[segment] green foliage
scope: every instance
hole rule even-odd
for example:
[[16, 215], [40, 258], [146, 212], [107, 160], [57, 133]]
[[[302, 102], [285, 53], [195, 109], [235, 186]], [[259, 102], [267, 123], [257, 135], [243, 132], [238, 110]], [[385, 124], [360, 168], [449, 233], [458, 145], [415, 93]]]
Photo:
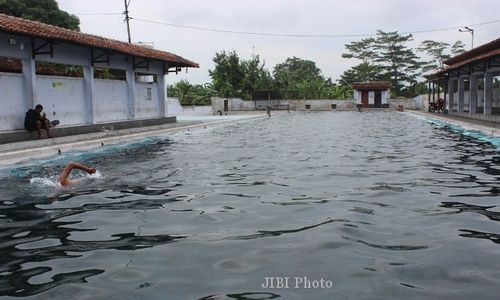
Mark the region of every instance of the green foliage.
[[465, 44], [461, 41], [460, 40], [456, 42], [452, 45], [451, 52], [453, 56], [455, 56], [460, 54], [466, 51], [465, 48]]
[[241, 93], [241, 85], [244, 77], [244, 73], [241, 67], [239, 58], [234, 50], [228, 53], [224, 51], [217, 53], [213, 59], [215, 66], [214, 70], [209, 70], [209, 73], [212, 79], [212, 83], [215, 89], [221, 97], [238, 97]]
[[272, 78], [269, 72], [265, 68], [265, 63], [261, 61], [258, 55], [254, 56], [249, 60], [244, 60], [240, 59], [234, 50], [228, 53], [224, 51], [217, 53], [213, 59], [215, 66], [214, 70], [208, 70], [212, 80], [213, 87], [219, 96], [224, 97], [240, 97], [244, 99], [250, 99], [254, 91], [271, 89], [272, 85]]
[[329, 83], [326, 89], [326, 94], [321, 99], [325, 98], [328, 99], [351, 99], [353, 96], [353, 90], [351, 86], [350, 85], [346, 85], [336, 84]]
[[54, 0], [0, 0], [0, 13], [6, 14], [26, 19], [38, 21], [44, 23], [75, 30], [79, 30], [79, 18], [59, 9], [57, 2]]
[[387, 80], [383, 73], [383, 67], [379, 65], [372, 64], [367, 62], [364, 62], [351, 68], [345, 71], [341, 76], [339, 81], [340, 85], [344, 86], [349, 87], [351, 86], [353, 82], [359, 82], [376, 81]]
[[424, 62], [422, 68], [422, 72], [425, 73], [429, 71], [435, 70], [439, 69], [443, 67], [443, 61], [450, 58], [450, 55], [445, 53], [446, 49], [451, 45], [444, 42], [439, 42], [431, 40], [426, 40], [421, 43], [420, 48], [417, 48], [418, 51], [426, 53], [432, 60]]
[[343, 57], [360, 59], [363, 63], [345, 71], [340, 80], [340, 83], [345, 86], [350, 85], [354, 82], [359, 81], [367, 81], [390, 80], [396, 96], [401, 96], [404, 88], [416, 84], [417, 79], [420, 75], [421, 62], [412, 49], [407, 47], [407, 43], [412, 41], [412, 35], [402, 35], [396, 31], [392, 32], [385, 32], [378, 29], [376, 38], [369, 38], [347, 44], [346, 47], [348, 53], [343, 54]]
[[378, 29], [376, 43], [374, 47], [377, 52], [376, 62], [382, 66], [384, 70], [384, 77], [389, 78], [397, 96], [402, 95], [401, 91], [405, 86], [415, 84], [417, 79], [420, 75], [419, 71], [421, 64], [412, 49], [409, 48], [405, 45], [412, 40], [412, 35], [402, 35], [397, 32], [384, 32]]
[[400, 94], [403, 96], [408, 97], [413, 97], [417, 95], [423, 94], [427, 94], [428, 92], [428, 88], [426, 83], [424, 82], [415, 82], [415, 83], [409, 86], [404, 87], [401, 92]]
[[182, 80], [173, 85], [168, 85], [168, 95], [171, 97], [175, 97], [179, 98], [181, 105], [211, 105], [211, 97], [216, 96], [216, 92], [211, 84], [197, 85], [191, 85], [187, 80]]
[[325, 80], [320, 70], [315, 63], [309, 60], [305, 60], [295, 57], [287, 59], [284, 63], [279, 64], [275, 66], [273, 71], [275, 86], [286, 99], [306, 99], [319, 98], [320, 92], [313, 91], [313, 87], [320, 89], [323, 89], [325, 85]]
[[254, 91], [265, 90], [272, 90], [273, 80], [271, 75], [267, 69], [265, 69], [265, 63], [260, 61], [260, 56], [256, 55], [249, 60], [245, 60], [241, 61], [241, 68], [244, 74], [244, 76], [241, 87], [241, 95], [243, 99], [251, 99]]
[[[261, 61], [260, 56], [256, 55], [249, 60], [243, 60], [239, 58], [235, 51], [227, 53], [223, 51], [214, 56], [215, 69], [208, 71], [212, 79], [213, 91], [216, 95], [223, 97], [238, 97], [249, 100], [255, 92], [269, 91], [275, 95], [280, 95], [285, 99], [323, 99], [327, 98], [344, 99], [352, 97], [352, 88], [333, 84], [330, 79], [326, 80], [314, 62], [294, 57], [289, 58], [284, 62], [275, 66], [273, 70], [273, 76], [265, 67], [265, 63]], [[180, 98], [181, 102], [188, 103], [187, 97], [183, 96], [192, 90], [188, 82], [179, 82], [170, 93]]]
[[435, 70], [443, 68], [443, 62], [451, 57], [465, 52], [465, 44], [459, 40], [452, 45], [444, 42], [438, 42], [430, 40], [426, 40], [421, 43], [421, 46], [416, 50], [426, 53], [431, 59], [431, 60], [423, 62], [422, 71], [424, 73]]
[[377, 55], [374, 48], [376, 41], [374, 38], [367, 38], [360, 41], [351, 42], [351, 43], [344, 45], [348, 51], [348, 53], [341, 54], [343, 58], [355, 58], [364, 62], [362, 63], [368, 64], [376, 59]]

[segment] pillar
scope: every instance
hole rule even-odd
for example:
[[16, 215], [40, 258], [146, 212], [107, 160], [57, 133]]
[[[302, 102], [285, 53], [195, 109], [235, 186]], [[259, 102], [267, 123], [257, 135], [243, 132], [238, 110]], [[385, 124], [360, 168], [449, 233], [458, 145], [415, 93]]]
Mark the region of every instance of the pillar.
[[470, 78], [470, 88], [469, 111], [469, 115], [476, 114], [477, 102], [477, 76], [471, 75]]
[[432, 83], [432, 100], [434, 108], [436, 108], [436, 84], [434, 80]]
[[85, 101], [86, 113], [85, 118], [87, 124], [95, 124], [95, 96], [94, 73], [94, 66], [83, 66], [84, 80], [84, 89]]
[[428, 85], [428, 111], [430, 112], [432, 111], [431, 98], [431, 83], [429, 80]]
[[167, 98], [166, 84], [165, 75], [162, 74], [158, 74], [157, 77], [158, 92], [159, 110], [159, 116], [162, 117], [166, 117], [168, 113], [167, 102]]
[[444, 108], [446, 108], [448, 104], [448, 98], [447, 100], [448, 96], [447, 94], [448, 92], [448, 84], [449, 80], [448, 78], [444, 78], [443, 85], [443, 89], [444, 89], [443, 93], [444, 103]]
[[460, 113], [464, 111], [464, 87], [465, 89], [464, 82], [464, 77], [459, 77], [458, 80], [458, 112], [460, 112]]
[[484, 77], [484, 115], [491, 115], [492, 107], [492, 99], [493, 79], [493, 74], [490, 72], [485, 72]]
[[128, 98], [127, 96], [128, 102], [127, 100], [128, 108], [128, 119], [130, 120], [134, 120], [135, 118], [135, 89], [136, 91], [135, 82], [135, 72], [132, 64], [129, 61], [129, 66], [128, 64], [126, 72], [127, 88], [127, 92]]
[[454, 86], [453, 88], [454, 83], [454, 79], [451, 79], [451, 77], [448, 81], [448, 97], [449, 95], [448, 110], [451, 114], [452, 113], [454, 108], [453, 109], [454, 103]]
[[34, 109], [35, 104], [36, 100], [36, 67], [34, 59], [22, 59], [22, 71], [24, 79], [24, 101], [26, 109]]

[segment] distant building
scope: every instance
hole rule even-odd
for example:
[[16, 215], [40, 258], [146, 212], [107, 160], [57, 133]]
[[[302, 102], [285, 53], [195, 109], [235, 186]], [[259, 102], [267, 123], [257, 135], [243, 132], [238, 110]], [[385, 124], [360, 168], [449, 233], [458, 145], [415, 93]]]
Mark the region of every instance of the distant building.
[[[37, 22], [0, 14], [0, 58], [6, 63], [0, 69], [1, 102], [0, 117], [0, 134], [23, 129], [25, 112], [37, 104], [42, 104], [49, 118], [60, 120], [62, 127], [74, 127], [91, 131], [104, 125], [119, 123], [114, 127], [150, 124], [152, 125], [175, 121], [175, 117], [167, 119], [166, 90], [165, 73], [178, 72], [181, 68], [198, 67], [198, 64], [174, 54], [143, 46], [83, 33]], [[64, 76], [59, 72], [37, 72], [40, 62], [63, 65], [79, 74], [78, 76]], [[7, 139], [0, 139], [0, 144]]]
[[500, 122], [500, 38], [451, 58], [443, 62], [446, 67], [426, 77], [429, 81], [429, 98], [431, 103], [436, 102], [438, 97], [442, 97], [445, 102], [445, 106], [449, 113], [466, 117]]
[[377, 82], [356, 82], [352, 84], [354, 91], [354, 98], [357, 105], [360, 105], [365, 108], [388, 108], [389, 106], [388, 100], [390, 96], [390, 91], [391, 83], [387, 81], [379, 81]]

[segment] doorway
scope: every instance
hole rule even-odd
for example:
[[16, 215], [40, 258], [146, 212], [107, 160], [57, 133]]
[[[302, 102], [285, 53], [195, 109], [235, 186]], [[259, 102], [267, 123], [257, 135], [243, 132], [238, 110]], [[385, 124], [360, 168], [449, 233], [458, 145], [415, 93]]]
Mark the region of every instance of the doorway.
[[362, 91], [362, 98], [361, 96], [362, 103], [362, 107], [364, 108], [368, 108], [368, 91]]
[[374, 94], [374, 103], [376, 108], [381, 108], [382, 106], [382, 95], [381, 91], [375, 91]]

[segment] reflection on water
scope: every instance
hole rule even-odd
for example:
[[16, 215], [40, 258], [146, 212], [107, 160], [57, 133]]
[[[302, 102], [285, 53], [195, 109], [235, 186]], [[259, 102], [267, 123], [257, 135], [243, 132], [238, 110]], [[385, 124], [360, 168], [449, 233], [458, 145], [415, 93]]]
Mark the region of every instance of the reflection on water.
[[[104, 147], [100, 150], [69, 154], [0, 171], [0, 295], [31, 298], [162, 299], [444, 299], [496, 299], [500, 288], [500, 238], [498, 197], [500, 188], [500, 156], [494, 140], [481, 138], [460, 130], [414, 118], [403, 113], [332, 113], [288, 113], [268, 119], [250, 120], [212, 128], [193, 130], [122, 146]], [[83, 174], [75, 174], [85, 182], [69, 188], [57, 185], [57, 174], [70, 159], [97, 167], [101, 175], [87, 180]], [[332, 289], [266, 289], [261, 286], [268, 276], [332, 280]]]

